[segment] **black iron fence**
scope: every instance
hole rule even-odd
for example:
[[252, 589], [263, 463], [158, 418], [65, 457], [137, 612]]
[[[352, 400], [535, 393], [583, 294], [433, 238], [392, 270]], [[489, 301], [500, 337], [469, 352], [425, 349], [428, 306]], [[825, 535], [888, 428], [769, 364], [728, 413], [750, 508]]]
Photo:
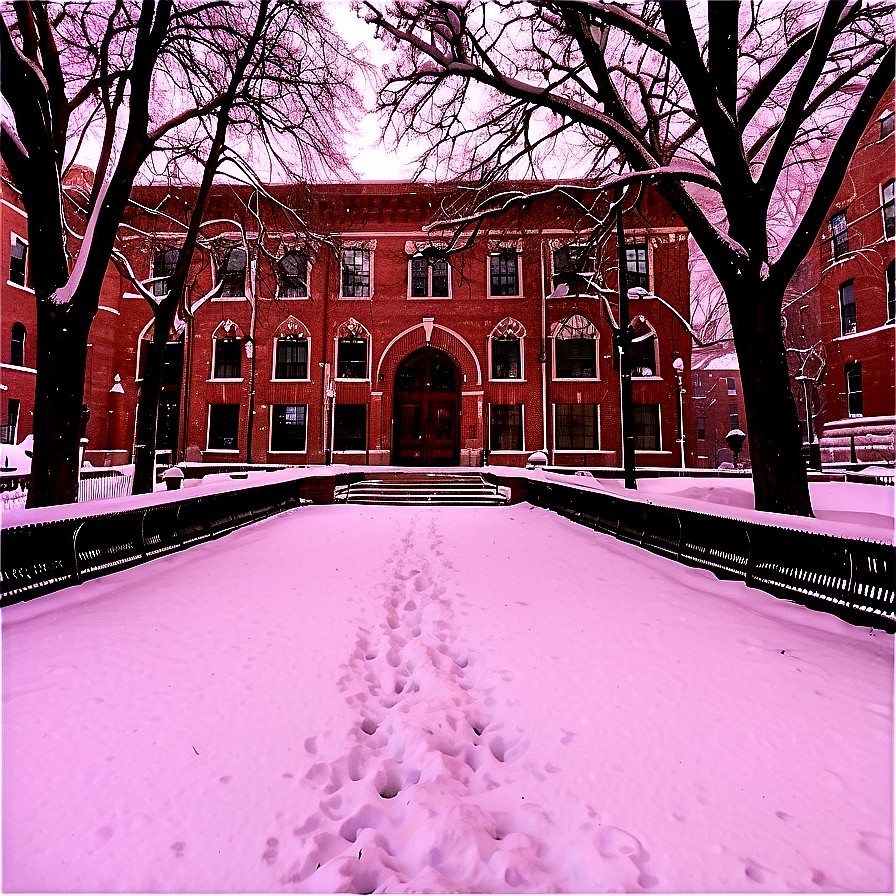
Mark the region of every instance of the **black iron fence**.
[[691, 566], [707, 568], [720, 577], [739, 579], [751, 586], [804, 605], [838, 615], [847, 621], [891, 632], [895, 631], [896, 549], [892, 544], [826, 535], [643, 503], [588, 489], [531, 479], [527, 480], [527, 500], [594, 529]]
[[329, 474], [194, 497], [189, 497], [138, 509], [8, 528], [0, 532], [2, 563], [0, 570], [0, 605], [5, 606], [62, 588], [221, 536], [241, 526], [308, 503], [332, 503], [335, 486], [340, 477]]

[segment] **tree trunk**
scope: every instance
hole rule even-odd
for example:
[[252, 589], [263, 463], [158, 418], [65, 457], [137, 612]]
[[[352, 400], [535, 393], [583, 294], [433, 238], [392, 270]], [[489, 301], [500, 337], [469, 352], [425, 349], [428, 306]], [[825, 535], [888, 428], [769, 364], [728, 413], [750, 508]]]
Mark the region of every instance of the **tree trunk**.
[[742, 379], [750, 387], [744, 389], [748, 436], [753, 474], [755, 510], [813, 517], [806, 470], [801, 451], [801, 429], [789, 377], [781, 321], [782, 294], [757, 277], [754, 282], [742, 282], [733, 287], [728, 283], [725, 288]]
[[133, 494], [144, 494], [154, 492], [155, 482], [155, 452], [159, 404], [161, 391], [164, 354], [169, 328], [156, 317], [153, 338], [147, 347], [147, 351], [137, 411], [136, 439], [134, 456], [135, 470], [133, 484]]
[[55, 307], [47, 302], [38, 302], [38, 321], [37, 369], [33, 426], [34, 446], [27, 504], [29, 508], [76, 502], [78, 498], [78, 479], [81, 413], [84, 395], [84, 374], [86, 367], [88, 326], [77, 324], [63, 307]]

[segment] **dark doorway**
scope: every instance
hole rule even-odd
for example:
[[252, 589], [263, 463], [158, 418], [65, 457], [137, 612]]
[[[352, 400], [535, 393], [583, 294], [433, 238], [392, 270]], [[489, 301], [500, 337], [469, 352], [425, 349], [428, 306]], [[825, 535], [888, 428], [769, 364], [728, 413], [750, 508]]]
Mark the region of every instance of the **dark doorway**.
[[443, 466], [457, 465], [459, 461], [459, 377], [456, 367], [446, 355], [432, 348], [424, 348], [409, 356], [399, 367], [395, 376], [393, 415], [394, 427], [392, 462], [398, 465]]
[[183, 379], [184, 343], [182, 339], [177, 341], [168, 341], [164, 350], [161, 388], [157, 424], [156, 451], [170, 450], [170, 462], [174, 463], [177, 458], [177, 448], [182, 380]]

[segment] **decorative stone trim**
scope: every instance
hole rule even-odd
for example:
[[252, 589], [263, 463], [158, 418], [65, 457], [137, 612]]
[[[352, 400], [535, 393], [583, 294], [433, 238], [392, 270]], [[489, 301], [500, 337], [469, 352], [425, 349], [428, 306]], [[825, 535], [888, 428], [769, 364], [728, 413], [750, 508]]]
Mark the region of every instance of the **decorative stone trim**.
[[589, 319], [580, 314], [573, 314], [565, 320], [556, 322], [551, 325], [551, 336], [556, 339], [597, 338], [597, 329]]
[[522, 323], [511, 317], [504, 317], [493, 329], [490, 335], [493, 338], [503, 339], [514, 338], [521, 339], [526, 336], [526, 329]]

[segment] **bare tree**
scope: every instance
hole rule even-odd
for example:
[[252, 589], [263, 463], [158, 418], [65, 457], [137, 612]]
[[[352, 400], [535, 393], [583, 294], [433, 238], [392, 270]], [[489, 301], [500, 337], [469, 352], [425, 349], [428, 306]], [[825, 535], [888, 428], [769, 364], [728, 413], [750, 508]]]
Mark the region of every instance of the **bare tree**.
[[[698, 7], [672, 0], [640, 4], [541, 2], [398, 2], [383, 7], [365, 2], [365, 17], [399, 53], [380, 98], [388, 126], [398, 135], [430, 141], [420, 159], [421, 172], [448, 156], [456, 173], [495, 179], [522, 165], [538, 175], [560, 150], [578, 159], [580, 172], [605, 189], [635, 181], [653, 185], [685, 222], [724, 291], [743, 379], [757, 509], [812, 515], [781, 329], [781, 308], [786, 285], [819, 232], [858, 141], [893, 75], [892, 7], [886, 4], [714, 2]], [[809, 162], [821, 166], [817, 186], [794, 231], [781, 241], [770, 237], [769, 217], [786, 171]], [[843, 92], [849, 85], [860, 85], [859, 94]]]
[[[318, 4], [304, 0], [234, 4], [217, 0], [178, 3], [117, 1], [103, 4], [18, 3], [4, 10], [0, 40], [4, 110], [0, 151], [19, 190], [28, 217], [32, 275], [37, 306], [38, 354], [35, 411], [35, 449], [29, 498], [30, 507], [76, 500], [79, 426], [89, 328], [97, 310], [101, 286], [135, 179], [162, 170], [189, 175], [199, 167], [213, 177], [224, 140], [245, 144], [253, 159], [286, 176], [297, 173], [307, 176], [348, 165], [341, 144], [342, 125], [355, 100], [349, 54]], [[78, 158], [88, 134], [97, 134], [100, 146], [94, 182], [80, 219], [69, 221], [63, 187], [64, 167]], [[164, 320], [182, 305], [182, 295], [160, 299], [144, 289], [159, 316], [155, 335], [168, 336]], [[193, 249], [185, 241], [173, 283], [182, 292]]]

